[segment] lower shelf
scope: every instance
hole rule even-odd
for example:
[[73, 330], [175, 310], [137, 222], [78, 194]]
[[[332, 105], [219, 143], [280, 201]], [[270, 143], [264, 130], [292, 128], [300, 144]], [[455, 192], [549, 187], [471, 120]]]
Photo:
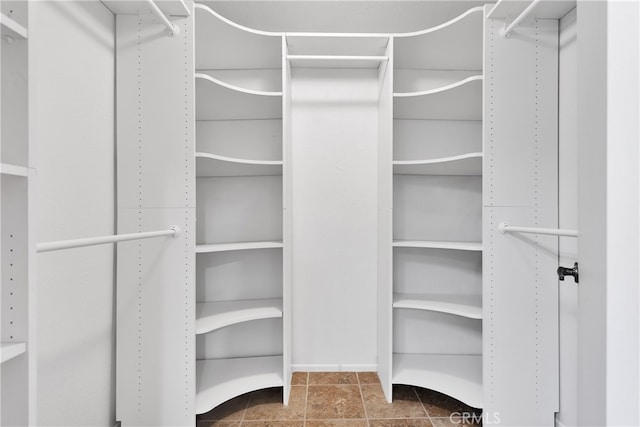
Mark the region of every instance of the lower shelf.
[[443, 393], [459, 400], [475, 408], [482, 408], [483, 389], [482, 382], [482, 356], [476, 355], [442, 355], [410, 354], [394, 353], [393, 358], [393, 372], [392, 383], [410, 385], [431, 389]]
[[20, 355], [26, 352], [26, 342], [3, 342], [0, 347], [0, 351], [1, 361], [3, 363]]
[[283, 356], [269, 356], [267, 357], [237, 358], [231, 359], [201, 360], [196, 361], [196, 414], [205, 413], [224, 402], [232, 398], [251, 391], [265, 388], [283, 386]]

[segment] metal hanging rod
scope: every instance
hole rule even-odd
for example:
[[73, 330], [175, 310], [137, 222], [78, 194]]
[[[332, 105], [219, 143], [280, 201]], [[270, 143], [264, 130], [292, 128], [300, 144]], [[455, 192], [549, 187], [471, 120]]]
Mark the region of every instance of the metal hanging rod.
[[159, 7], [154, 0], [147, 0], [150, 6], [152, 11], [165, 25], [170, 32], [171, 36], [177, 35], [179, 32], [179, 27], [171, 22], [164, 13]]
[[500, 32], [501, 36], [507, 38], [516, 26], [528, 16], [532, 11], [540, 0], [533, 0], [515, 19], [507, 26], [505, 23], [505, 28], [501, 29]]
[[177, 226], [173, 226], [167, 230], [114, 235], [103, 236], [77, 239], [38, 243], [35, 250], [39, 253], [73, 248], [82, 247], [127, 241], [169, 236], [176, 237], [180, 234], [181, 229]]
[[541, 228], [533, 227], [529, 227], [513, 226], [508, 224], [502, 221], [498, 226], [498, 230], [502, 233], [516, 232], [525, 233], [551, 235], [573, 237], [578, 237], [578, 230], [560, 229]]

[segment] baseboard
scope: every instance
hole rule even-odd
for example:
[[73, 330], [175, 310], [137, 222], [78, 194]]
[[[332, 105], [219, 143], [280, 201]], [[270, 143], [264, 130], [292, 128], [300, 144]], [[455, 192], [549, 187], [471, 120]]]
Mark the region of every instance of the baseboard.
[[292, 372], [377, 372], [377, 364], [292, 364]]

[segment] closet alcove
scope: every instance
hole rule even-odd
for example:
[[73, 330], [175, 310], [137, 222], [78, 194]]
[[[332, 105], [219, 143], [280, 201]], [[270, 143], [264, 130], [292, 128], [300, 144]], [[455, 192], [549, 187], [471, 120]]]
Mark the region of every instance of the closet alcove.
[[[387, 400], [393, 401], [393, 384], [406, 384], [436, 390], [491, 414], [501, 410], [507, 423], [526, 413], [543, 425], [557, 408], [557, 361], [552, 360], [557, 351], [557, 296], [553, 239], [537, 236], [526, 242], [497, 233], [499, 221], [557, 225], [557, 207], [547, 200], [557, 200], [557, 113], [557, 20], [565, 11], [525, 21], [509, 39], [499, 35], [505, 21], [523, 10], [510, 1], [496, 5], [477, 5], [412, 32], [370, 33], [277, 32], [254, 29], [235, 23], [216, 11], [215, 3], [194, 4], [190, 17], [179, 20], [180, 34], [162, 40], [156, 25], [136, 16], [119, 16], [119, 73], [130, 76], [118, 85], [124, 141], [145, 130], [146, 115], [176, 118], [166, 123], [179, 142], [170, 152], [152, 154], [151, 142], [123, 146], [121, 180], [146, 167], [142, 186], [122, 195], [121, 228], [135, 227], [147, 218], [134, 210], [139, 203], [148, 204], [149, 218], [159, 215], [185, 228], [185, 238], [161, 254], [185, 261], [178, 268], [149, 266], [168, 294], [161, 297], [162, 309], [137, 304], [176, 335], [155, 336], [152, 327], [118, 337], [124, 368], [119, 368], [118, 417], [130, 424], [182, 424], [234, 397], [261, 388], [283, 386], [283, 403], [288, 404], [292, 371], [377, 371]], [[119, 255], [121, 285], [133, 287], [121, 301], [149, 291], [137, 277], [136, 251]], [[144, 405], [166, 399], [155, 396], [162, 382], [176, 386], [174, 401], [153, 414]], [[140, 347], [162, 350], [162, 369], [134, 362]], [[528, 408], [525, 412], [509, 391], [517, 384], [526, 384]], [[154, 70], [153, 84], [135, 78], [139, 70]], [[181, 82], [163, 95], [159, 89], [164, 78]], [[150, 98], [136, 112], [136, 93], [143, 93]], [[526, 332], [513, 349], [513, 328]], [[155, 193], [156, 181], [167, 184], [169, 190]], [[166, 66], [165, 57], [183, 58]], [[523, 277], [516, 290], [511, 277]], [[150, 382], [139, 379], [162, 372]], [[540, 390], [549, 390], [543, 398], [535, 398]], [[172, 276], [160, 279], [163, 267]], [[132, 117], [144, 117], [142, 126]]]

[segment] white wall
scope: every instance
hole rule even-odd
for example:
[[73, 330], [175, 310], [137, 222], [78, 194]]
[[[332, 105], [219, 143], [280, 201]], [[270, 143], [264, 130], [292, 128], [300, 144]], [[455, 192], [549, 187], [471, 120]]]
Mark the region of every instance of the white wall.
[[[578, 185], [577, 154], [578, 147], [577, 122], [577, 15], [576, 8], [560, 20], [559, 66], [559, 229], [577, 229], [577, 189]], [[574, 426], [578, 423], [577, 402], [577, 310], [578, 286], [571, 277], [559, 282], [560, 386], [560, 411], [556, 418], [559, 425]], [[569, 237], [560, 237], [559, 242], [559, 265], [570, 267], [577, 261], [577, 239]]]
[[640, 306], [638, 261], [640, 257], [639, 242], [639, 140], [640, 69], [640, 13], [638, 3], [622, 1], [592, 2], [578, 2], [578, 79], [578, 135], [580, 143], [578, 154], [579, 192], [578, 204], [580, 237], [578, 243], [581, 270], [578, 311], [578, 420], [580, 425], [621, 425], [636, 426], [640, 424]]
[[[36, 147], [37, 188], [36, 229], [38, 242], [114, 233], [114, 15], [98, 1], [30, 1], [30, 39], [31, 136]], [[37, 260], [38, 299], [37, 303], [38, 353], [38, 423], [45, 426], [112, 426], [115, 412], [113, 303], [114, 299], [114, 248], [108, 245], [96, 247], [39, 254]]]
[[320, 70], [294, 69], [291, 83], [292, 113], [293, 245], [293, 360], [294, 370], [376, 370], [377, 250], [377, 179], [378, 79], [377, 70]]

